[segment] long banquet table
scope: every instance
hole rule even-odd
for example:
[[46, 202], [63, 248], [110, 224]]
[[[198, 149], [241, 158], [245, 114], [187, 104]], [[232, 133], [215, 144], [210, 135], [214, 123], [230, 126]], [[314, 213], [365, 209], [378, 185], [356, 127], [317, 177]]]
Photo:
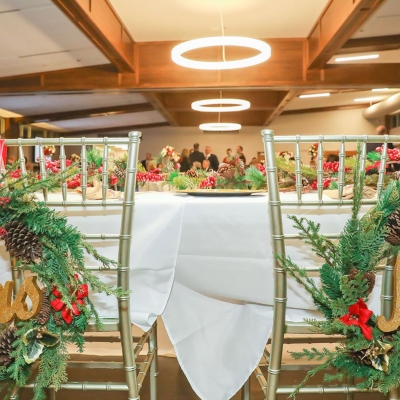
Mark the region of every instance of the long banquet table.
[[[131, 262], [131, 316], [134, 323], [146, 331], [161, 314], [181, 366], [193, 388], [200, 398], [208, 400], [228, 399], [236, 393], [248, 378], [260, 360], [272, 327], [273, 306], [273, 259], [267, 194], [242, 197], [194, 197], [183, 194], [144, 192], [137, 195], [135, 207]], [[70, 223], [76, 225], [83, 233], [119, 233], [121, 209], [99, 207], [60, 207], [60, 211], [66, 212]], [[295, 234], [287, 214], [301, 214], [321, 223], [323, 233], [335, 233], [340, 231], [349, 216], [349, 207], [284, 207], [284, 231]], [[299, 285], [289, 279], [288, 319], [299, 320], [306, 316], [317, 315], [309, 297]], [[295, 263], [305, 266], [318, 265], [315, 256], [297, 240], [290, 240], [286, 251]], [[102, 317], [116, 317], [116, 300], [94, 293], [92, 297]], [[8, 280], [11, 276], [7, 254], [1, 245], [0, 283]], [[115, 259], [117, 255], [117, 243], [113, 241], [97, 242], [101, 253]], [[379, 312], [379, 283], [373, 293], [371, 301], [373, 310]], [[115, 273], [105, 271], [100, 273], [107, 283], [116, 285]], [[295, 198], [295, 193], [283, 193], [282, 198]], [[71, 200], [79, 200], [78, 194], [69, 194]], [[315, 194], [305, 194], [304, 199], [314, 199]]]

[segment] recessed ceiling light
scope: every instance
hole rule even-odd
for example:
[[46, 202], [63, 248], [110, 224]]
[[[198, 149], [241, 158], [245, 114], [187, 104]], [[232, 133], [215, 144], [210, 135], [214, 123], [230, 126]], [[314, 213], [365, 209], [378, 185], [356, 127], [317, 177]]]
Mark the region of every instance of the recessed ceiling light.
[[361, 60], [374, 59], [379, 58], [379, 55], [377, 54], [372, 54], [370, 55], [355, 56], [343, 57], [339, 57], [335, 59], [335, 62], [343, 62], [350, 61]]
[[377, 101], [381, 100], [381, 97], [368, 97], [364, 98], [359, 98], [353, 100], [356, 102], [366, 102]]
[[306, 98], [323, 97], [329, 97], [330, 95], [330, 93], [316, 93], [314, 94], [310, 94], [300, 95], [299, 98]]
[[389, 88], [376, 88], [378, 89], [373, 89], [370, 91], [375, 92], [379, 92], [392, 90]]

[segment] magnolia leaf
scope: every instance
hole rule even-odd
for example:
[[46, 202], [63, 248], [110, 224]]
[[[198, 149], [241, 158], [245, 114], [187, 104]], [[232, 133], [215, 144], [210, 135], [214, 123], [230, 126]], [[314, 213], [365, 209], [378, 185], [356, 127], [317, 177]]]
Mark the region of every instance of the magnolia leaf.
[[42, 331], [39, 333], [43, 336], [42, 337], [37, 339], [38, 342], [44, 346], [51, 348], [54, 347], [59, 344], [60, 340], [59, 336], [48, 331]]
[[43, 351], [44, 345], [43, 345], [36, 340], [32, 340], [34, 341], [29, 342], [27, 346], [27, 352], [28, 353], [24, 354], [24, 358], [27, 364], [30, 364], [34, 362], [39, 358]]

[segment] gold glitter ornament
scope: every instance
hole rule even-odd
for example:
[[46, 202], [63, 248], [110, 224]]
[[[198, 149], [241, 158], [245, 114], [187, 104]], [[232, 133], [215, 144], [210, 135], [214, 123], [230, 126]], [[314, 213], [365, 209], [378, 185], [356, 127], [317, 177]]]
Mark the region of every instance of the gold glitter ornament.
[[[37, 277], [35, 276], [28, 277], [22, 282], [14, 301], [12, 301], [13, 281], [7, 281], [4, 286], [0, 284], [0, 323], [7, 323], [16, 318], [22, 321], [28, 320], [34, 317], [40, 312], [43, 300], [43, 293], [36, 283]], [[26, 299], [29, 295], [32, 305], [29, 311]]]
[[394, 268], [393, 277], [393, 304], [392, 313], [390, 319], [388, 320], [383, 316], [379, 316], [377, 320], [377, 325], [380, 330], [384, 332], [391, 332], [396, 330], [400, 325], [400, 270], [399, 272], [400, 266], [400, 257], [398, 257]]

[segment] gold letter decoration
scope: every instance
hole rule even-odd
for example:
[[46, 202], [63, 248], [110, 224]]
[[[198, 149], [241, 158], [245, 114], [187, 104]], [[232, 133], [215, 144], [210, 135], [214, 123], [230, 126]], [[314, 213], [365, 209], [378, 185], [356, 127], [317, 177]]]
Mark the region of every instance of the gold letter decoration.
[[400, 271], [399, 273], [400, 265], [400, 257], [398, 257], [394, 268], [393, 275], [393, 300], [392, 313], [390, 319], [388, 320], [383, 316], [379, 316], [377, 320], [377, 324], [380, 330], [384, 332], [390, 332], [396, 330], [400, 325]]
[[[7, 281], [4, 286], [0, 284], [0, 323], [7, 323], [16, 318], [19, 320], [23, 321], [31, 319], [39, 313], [41, 309], [43, 298], [43, 294], [36, 281], [36, 276], [30, 276], [23, 281], [13, 302], [12, 303], [13, 281]], [[30, 311], [26, 302], [27, 295], [31, 299], [32, 305]]]

